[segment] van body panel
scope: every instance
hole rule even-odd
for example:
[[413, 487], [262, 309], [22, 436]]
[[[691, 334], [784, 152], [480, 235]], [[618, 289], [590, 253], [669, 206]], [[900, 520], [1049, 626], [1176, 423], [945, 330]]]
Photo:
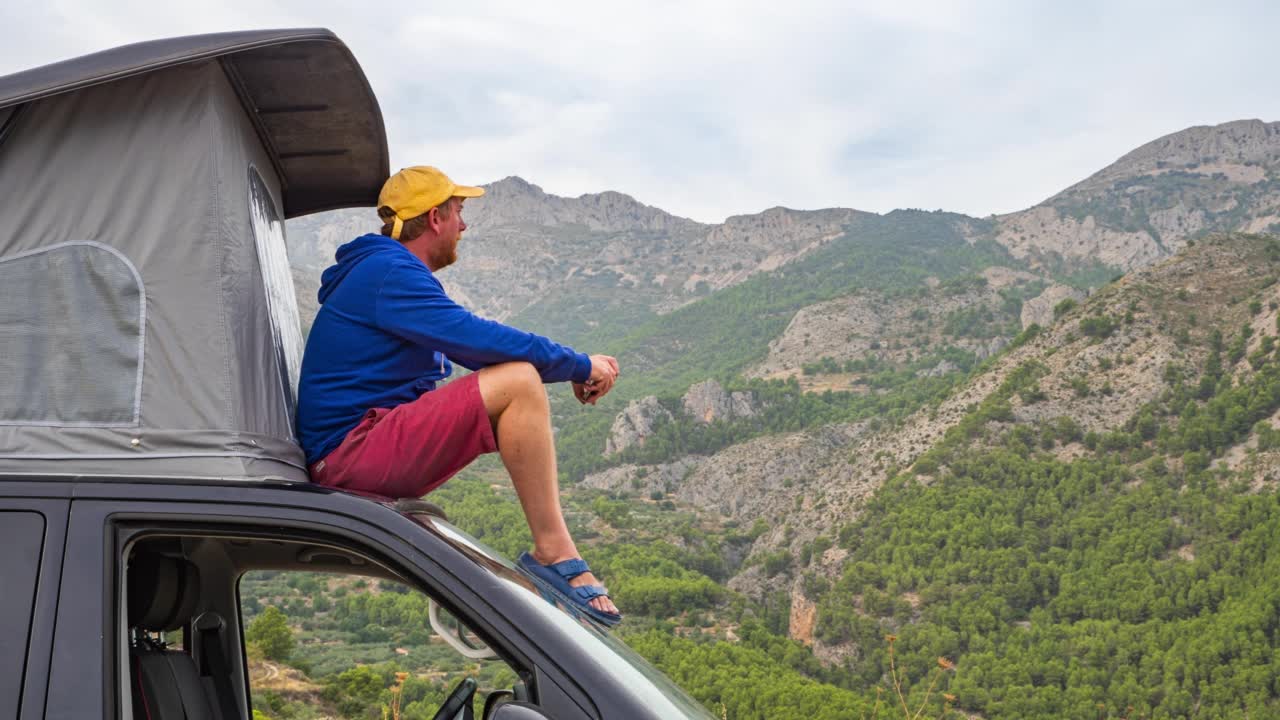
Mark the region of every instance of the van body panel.
[[[9, 583], [18, 579], [0, 569], [5, 585], [2, 590], [5, 599], [0, 604], [8, 613], [14, 598], [21, 597], [27, 613], [19, 630], [24, 637], [20, 640], [9, 633], [9, 628], [5, 628], [6, 636], [0, 647], [11, 642], [25, 657], [19, 662], [12, 656], [7, 661], [0, 649], [0, 667], [6, 673], [14, 672], [0, 681], [0, 716], [31, 720], [44, 719], [47, 684], [52, 654], [51, 647], [63, 563], [69, 502], [59, 498], [38, 497], [33, 488], [0, 486], [0, 523], [10, 513], [25, 517], [29, 523], [38, 516], [40, 538], [36, 547], [26, 546], [22, 550], [26, 557], [0, 562], [3, 566], [15, 561], [36, 572], [24, 575], [19, 585]], [[6, 553], [13, 553], [14, 548], [6, 546]]]

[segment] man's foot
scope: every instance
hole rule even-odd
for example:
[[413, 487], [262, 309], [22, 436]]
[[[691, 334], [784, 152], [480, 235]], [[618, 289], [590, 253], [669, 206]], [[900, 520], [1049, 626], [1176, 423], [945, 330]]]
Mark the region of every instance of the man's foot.
[[[571, 587], [581, 587], [591, 585], [604, 585], [589, 570], [567, 581]], [[592, 599], [589, 604], [595, 609], [607, 613], [620, 614], [617, 608], [609, 597], [605, 595]], [[541, 564], [548, 565], [576, 558], [573, 556], [557, 557], [545, 563], [535, 550], [533, 557]]]
[[[617, 608], [609, 597], [607, 595], [593, 598], [589, 603], [595, 609], [603, 612], [615, 614], [620, 614]], [[590, 585], [604, 585], [595, 578], [595, 576], [589, 571], [569, 580], [570, 587], [580, 587]]]
[[522, 553], [519, 559], [519, 564], [536, 576], [542, 579], [583, 608], [593, 611], [599, 620], [610, 626], [621, 620], [621, 614], [611, 600], [603, 591], [603, 587], [580, 558], [574, 557], [566, 557], [547, 562], [543, 562], [533, 554]]

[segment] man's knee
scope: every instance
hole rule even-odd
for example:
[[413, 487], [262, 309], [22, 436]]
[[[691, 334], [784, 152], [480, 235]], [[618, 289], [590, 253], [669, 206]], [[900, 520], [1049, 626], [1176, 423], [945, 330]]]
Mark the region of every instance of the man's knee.
[[493, 367], [500, 371], [507, 382], [523, 390], [543, 390], [543, 383], [537, 370], [531, 363], [521, 361], [504, 363]]
[[480, 390], [487, 406], [492, 410], [498, 405], [502, 410], [516, 397], [522, 396], [545, 397], [545, 390], [540, 376], [534, 366], [527, 362], [509, 362], [488, 367], [479, 371]]

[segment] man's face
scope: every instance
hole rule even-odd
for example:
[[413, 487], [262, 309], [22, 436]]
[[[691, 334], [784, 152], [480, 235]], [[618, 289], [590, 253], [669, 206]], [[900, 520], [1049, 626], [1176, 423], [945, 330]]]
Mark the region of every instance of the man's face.
[[463, 233], [467, 227], [462, 217], [463, 205], [463, 199], [455, 197], [450, 199], [447, 203], [453, 207], [446, 218], [443, 212], [438, 214], [438, 233], [431, 257], [433, 270], [438, 270], [454, 263], [457, 259], [457, 246]]

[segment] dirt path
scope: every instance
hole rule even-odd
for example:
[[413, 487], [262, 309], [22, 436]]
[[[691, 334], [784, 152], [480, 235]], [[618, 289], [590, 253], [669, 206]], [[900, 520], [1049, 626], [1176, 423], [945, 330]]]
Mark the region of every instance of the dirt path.
[[258, 684], [268, 682], [277, 679], [280, 675], [280, 669], [276, 664], [269, 662], [263, 661], [258, 668], [261, 672], [259, 677], [253, 677], [253, 675], [258, 673], [251, 674], [251, 684]]

